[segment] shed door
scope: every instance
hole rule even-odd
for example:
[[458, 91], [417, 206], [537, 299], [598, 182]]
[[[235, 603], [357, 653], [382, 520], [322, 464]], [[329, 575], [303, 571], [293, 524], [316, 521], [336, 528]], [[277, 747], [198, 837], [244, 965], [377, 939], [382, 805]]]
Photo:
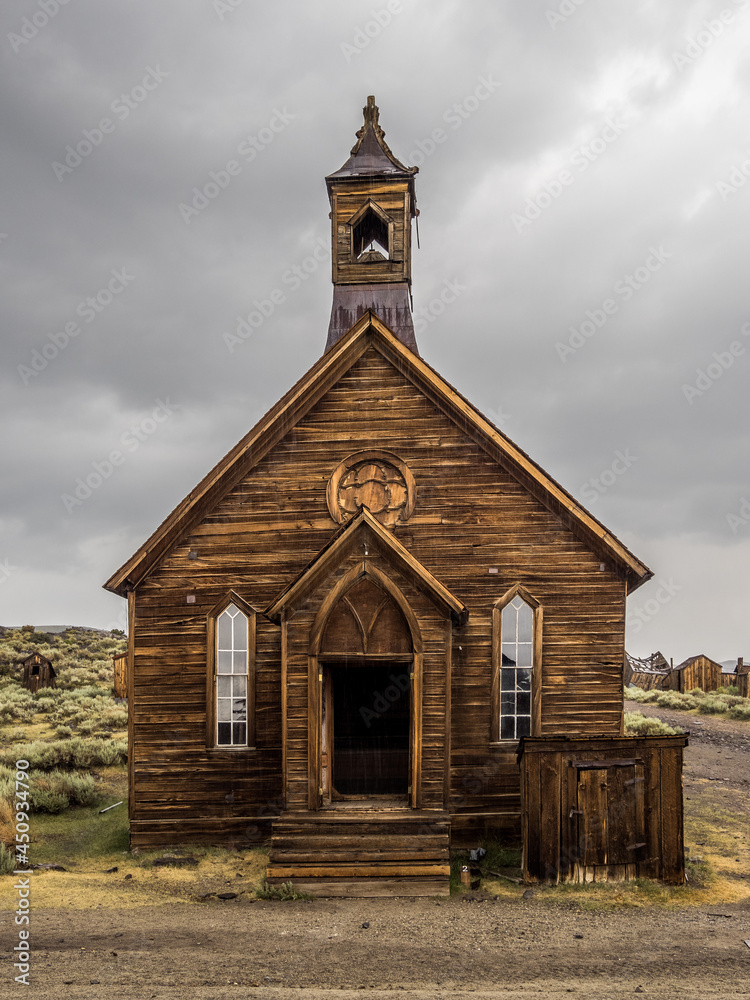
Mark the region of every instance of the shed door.
[[[582, 763], [575, 766], [578, 772], [577, 790], [578, 850], [579, 865], [587, 869], [634, 865], [644, 844], [644, 788], [643, 765], [635, 761]], [[632, 874], [622, 870], [622, 878]]]

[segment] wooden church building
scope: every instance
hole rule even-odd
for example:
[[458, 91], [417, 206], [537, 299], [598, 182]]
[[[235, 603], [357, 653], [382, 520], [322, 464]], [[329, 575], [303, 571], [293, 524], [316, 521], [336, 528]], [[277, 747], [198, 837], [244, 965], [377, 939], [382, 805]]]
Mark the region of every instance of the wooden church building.
[[519, 744], [550, 738], [558, 759], [562, 737], [599, 738], [587, 759], [601, 761], [611, 738], [615, 762], [636, 757], [623, 749], [623, 669], [626, 596], [653, 575], [627, 548], [430, 366], [418, 353], [411, 313], [411, 239], [417, 169], [400, 164], [385, 142], [373, 97], [369, 99], [351, 156], [326, 179], [331, 208], [333, 305], [325, 350], [320, 359], [219, 463], [104, 586], [129, 600], [130, 829], [132, 846], [148, 847], [199, 841], [241, 844], [271, 839], [270, 877], [328, 888], [367, 882], [405, 891], [445, 891], [449, 843], [477, 843], [485, 830], [520, 832], [522, 812]]

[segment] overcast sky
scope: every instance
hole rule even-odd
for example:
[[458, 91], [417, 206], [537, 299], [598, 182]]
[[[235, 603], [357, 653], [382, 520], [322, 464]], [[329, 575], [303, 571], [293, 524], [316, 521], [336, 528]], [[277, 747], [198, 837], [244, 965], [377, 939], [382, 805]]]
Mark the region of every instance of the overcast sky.
[[[750, 655], [748, 612], [750, 581], [750, 304], [748, 297], [750, 182], [750, 0], [365, 0], [66, 0], [18, 0], [0, 12], [2, 131], [2, 466], [0, 522], [0, 622], [124, 627], [126, 603], [100, 587], [216, 462], [323, 352], [332, 294], [327, 256], [329, 225], [324, 177], [345, 162], [368, 94], [375, 94], [390, 147], [404, 163], [416, 165], [421, 247], [413, 256], [418, 345], [423, 357], [624, 541], [656, 576], [629, 599], [628, 650], [640, 656], [658, 648], [677, 661], [701, 651], [718, 660]], [[241, 344], [232, 342], [239, 317], [274, 300], [273, 311]]]

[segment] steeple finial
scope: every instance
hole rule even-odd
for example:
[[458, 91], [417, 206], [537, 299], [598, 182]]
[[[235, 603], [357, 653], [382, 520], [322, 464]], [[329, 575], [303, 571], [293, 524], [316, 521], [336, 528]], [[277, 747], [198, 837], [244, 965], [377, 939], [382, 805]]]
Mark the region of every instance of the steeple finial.
[[379, 125], [379, 109], [375, 102], [375, 96], [368, 96], [367, 100], [367, 104], [363, 109], [363, 113], [365, 125], [369, 123], [376, 127]]

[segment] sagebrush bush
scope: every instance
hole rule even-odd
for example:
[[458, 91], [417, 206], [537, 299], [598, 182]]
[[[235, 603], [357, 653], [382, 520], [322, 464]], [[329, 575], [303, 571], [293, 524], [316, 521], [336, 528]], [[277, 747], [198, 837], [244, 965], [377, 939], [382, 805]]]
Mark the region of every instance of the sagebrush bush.
[[724, 701], [717, 697], [708, 696], [698, 704], [698, 711], [702, 714], [721, 714], [726, 712], [728, 707]]
[[625, 728], [626, 735], [643, 736], [677, 735], [683, 732], [683, 730], [668, 725], [657, 718], [643, 716], [640, 712], [626, 712], [624, 716]]
[[90, 770], [97, 767], [118, 765], [127, 762], [127, 741], [114, 741], [97, 737], [85, 739], [78, 737], [68, 739], [48, 742], [38, 741], [0, 749], [0, 764], [11, 766], [18, 759], [26, 759], [32, 769], [44, 771], [60, 770]]
[[728, 709], [727, 716], [735, 720], [746, 721], [750, 721], [750, 701], [747, 699], [742, 699], [744, 704], [737, 705]]
[[31, 812], [58, 813], [73, 805], [89, 805], [98, 799], [95, 781], [91, 775], [53, 771], [46, 774], [32, 772], [30, 776], [31, 800]]
[[691, 695], [672, 691], [666, 691], [662, 692], [657, 692], [657, 696], [654, 700], [657, 705], [661, 707], [684, 710], [690, 710], [698, 707], [698, 700]]

